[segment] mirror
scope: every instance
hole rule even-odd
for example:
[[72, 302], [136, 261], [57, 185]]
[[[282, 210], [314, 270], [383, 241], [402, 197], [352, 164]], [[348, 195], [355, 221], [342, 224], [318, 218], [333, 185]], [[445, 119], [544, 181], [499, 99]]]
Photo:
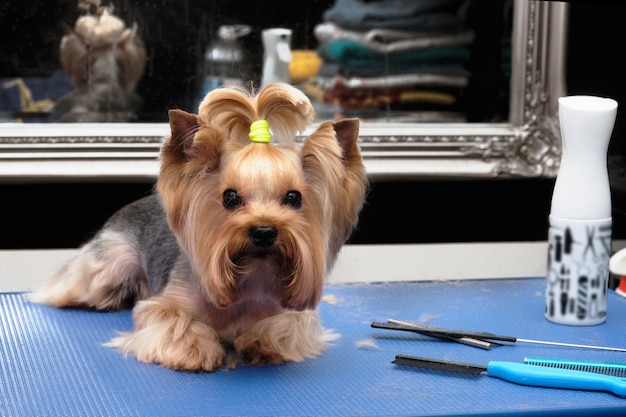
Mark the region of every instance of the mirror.
[[[564, 32], [567, 15], [567, 3], [524, 0], [515, 0], [513, 5], [511, 73], [508, 106], [508, 120], [495, 123], [486, 122], [468, 123], [373, 121], [363, 119], [360, 136], [361, 147], [368, 173], [374, 180], [390, 180], [424, 178], [552, 177], [556, 175], [560, 152], [560, 142], [556, 118], [556, 99], [564, 93]], [[9, 181], [69, 179], [76, 180], [103, 179], [126, 180], [153, 180], [158, 172], [157, 156], [161, 141], [170, 131], [165, 122], [142, 121], [133, 123], [0, 123], [0, 179]], [[181, 35], [172, 30], [159, 36], [176, 39]], [[76, 2], [69, 1], [62, 3], [68, 8], [75, 8]], [[157, 13], [159, 8], [151, 7], [145, 13]], [[160, 27], [165, 32], [168, 27], [166, 19]], [[148, 63], [145, 72], [154, 71]], [[161, 80], [161, 85], [166, 85], [169, 80]], [[270, 8], [264, 14], [272, 15]]]

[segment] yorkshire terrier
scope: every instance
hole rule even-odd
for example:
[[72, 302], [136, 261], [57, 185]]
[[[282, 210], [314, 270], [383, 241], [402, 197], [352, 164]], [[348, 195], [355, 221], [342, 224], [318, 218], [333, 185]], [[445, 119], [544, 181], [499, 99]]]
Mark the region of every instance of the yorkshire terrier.
[[329, 345], [334, 334], [322, 327], [317, 311], [327, 276], [339, 251], [355, 227], [366, 196], [367, 178], [357, 142], [359, 123], [357, 119], [324, 122], [300, 145], [293, 138], [314, 120], [314, 109], [304, 93], [285, 83], [271, 83], [256, 94], [232, 87], [211, 91], [201, 103], [198, 116], [174, 109], [169, 112], [171, 135], [163, 144], [160, 155], [161, 164], [155, 194], [130, 204], [112, 216], [103, 227], [42, 289], [29, 295], [31, 301], [62, 307], [82, 307], [105, 311], [133, 307], [134, 330], [114, 338], [107, 344], [144, 362], [185, 371], [210, 371], [239, 364], [260, 365], [297, 362], [320, 355]]

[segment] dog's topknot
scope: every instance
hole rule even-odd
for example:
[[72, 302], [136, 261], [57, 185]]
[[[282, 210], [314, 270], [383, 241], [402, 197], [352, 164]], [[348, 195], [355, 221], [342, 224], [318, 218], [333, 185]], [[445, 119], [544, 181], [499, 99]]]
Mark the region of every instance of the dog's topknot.
[[225, 130], [230, 140], [245, 143], [249, 142], [248, 134], [252, 123], [260, 119], [268, 120], [273, 141], [280, 142], [292, 141], [295, 135], [302, 132], [315, 118], [315, 111], [309, 99], [298, 89], [286, 83], [277, 82], [266, 85], [256, 95], [244, 89], [235, 87], [226, 87], [211, 91], [204, 99], [199, 107], [198, 119], [201, 125], [210, 126]]

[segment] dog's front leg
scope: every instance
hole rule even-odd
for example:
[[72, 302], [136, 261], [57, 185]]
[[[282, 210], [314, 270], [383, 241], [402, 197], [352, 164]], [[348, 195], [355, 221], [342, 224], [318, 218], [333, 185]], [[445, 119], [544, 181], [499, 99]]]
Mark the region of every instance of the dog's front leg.
[[193, 313], [195, 297], [183, 282], [170, 281], [163, 292], [138, 303], [133, 310], [135, 328], [134, 332], [124, 333], [108, 342], [107, 346], [116, 347], [122, 354], [131, 354], [141, 362], [156, 363], [175, 370], [186, 371], [213, 371], [220, 367], [224, 361], [225, 351], [215, 330]]
[[328, 347], [330, 342], [338, 338], [337, 334], [322, 328], [317, 310], [288, 311], [260, 320], [246, 332], [237, 337], [234, 342], [235, 349], [241, 360], [247, 365], [258, 365], [275, 364], [285, 362], [298, 362], [318, 356]]

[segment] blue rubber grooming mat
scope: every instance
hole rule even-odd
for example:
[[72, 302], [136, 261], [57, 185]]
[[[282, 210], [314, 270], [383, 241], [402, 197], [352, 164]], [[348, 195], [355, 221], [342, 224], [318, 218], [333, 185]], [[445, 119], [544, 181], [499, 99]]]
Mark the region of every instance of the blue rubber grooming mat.
[[212, 373], [183, 373], [121, 357], [115, 350], [101, 346], [119, 330], [132, 330], [130, 312], [103, 313], [50, 307], [26, 303], [20, 293], [0, 293], [0, 416], [117, 416], [364, 416], [485, 415], [626, 415], [626, 399], [607, 393], [522, 386], [491, 377], [421, 369], [391, 364], [397, 353], [485, 365], [491, 360], [523, 362], [525, 356], [616, 362], [626, 362], [626, 353], [517, 343], [486, 350], [412, 333], [370, 328], [371, 322], [392, 319], [417, 321], [433, 326], [504, 334], [520, 338], [619, 347], [626, 347], [626, 299], [610, 291], [607, 323], [589, 327], [576, 327], [553, 324], [544, 318], [544, 278], [525, 279], [328, 285], [320, 308], [324, 325], [341, 334], [341, 338], [320, 357], [303, 362], [264, 367], [245, 367]]

